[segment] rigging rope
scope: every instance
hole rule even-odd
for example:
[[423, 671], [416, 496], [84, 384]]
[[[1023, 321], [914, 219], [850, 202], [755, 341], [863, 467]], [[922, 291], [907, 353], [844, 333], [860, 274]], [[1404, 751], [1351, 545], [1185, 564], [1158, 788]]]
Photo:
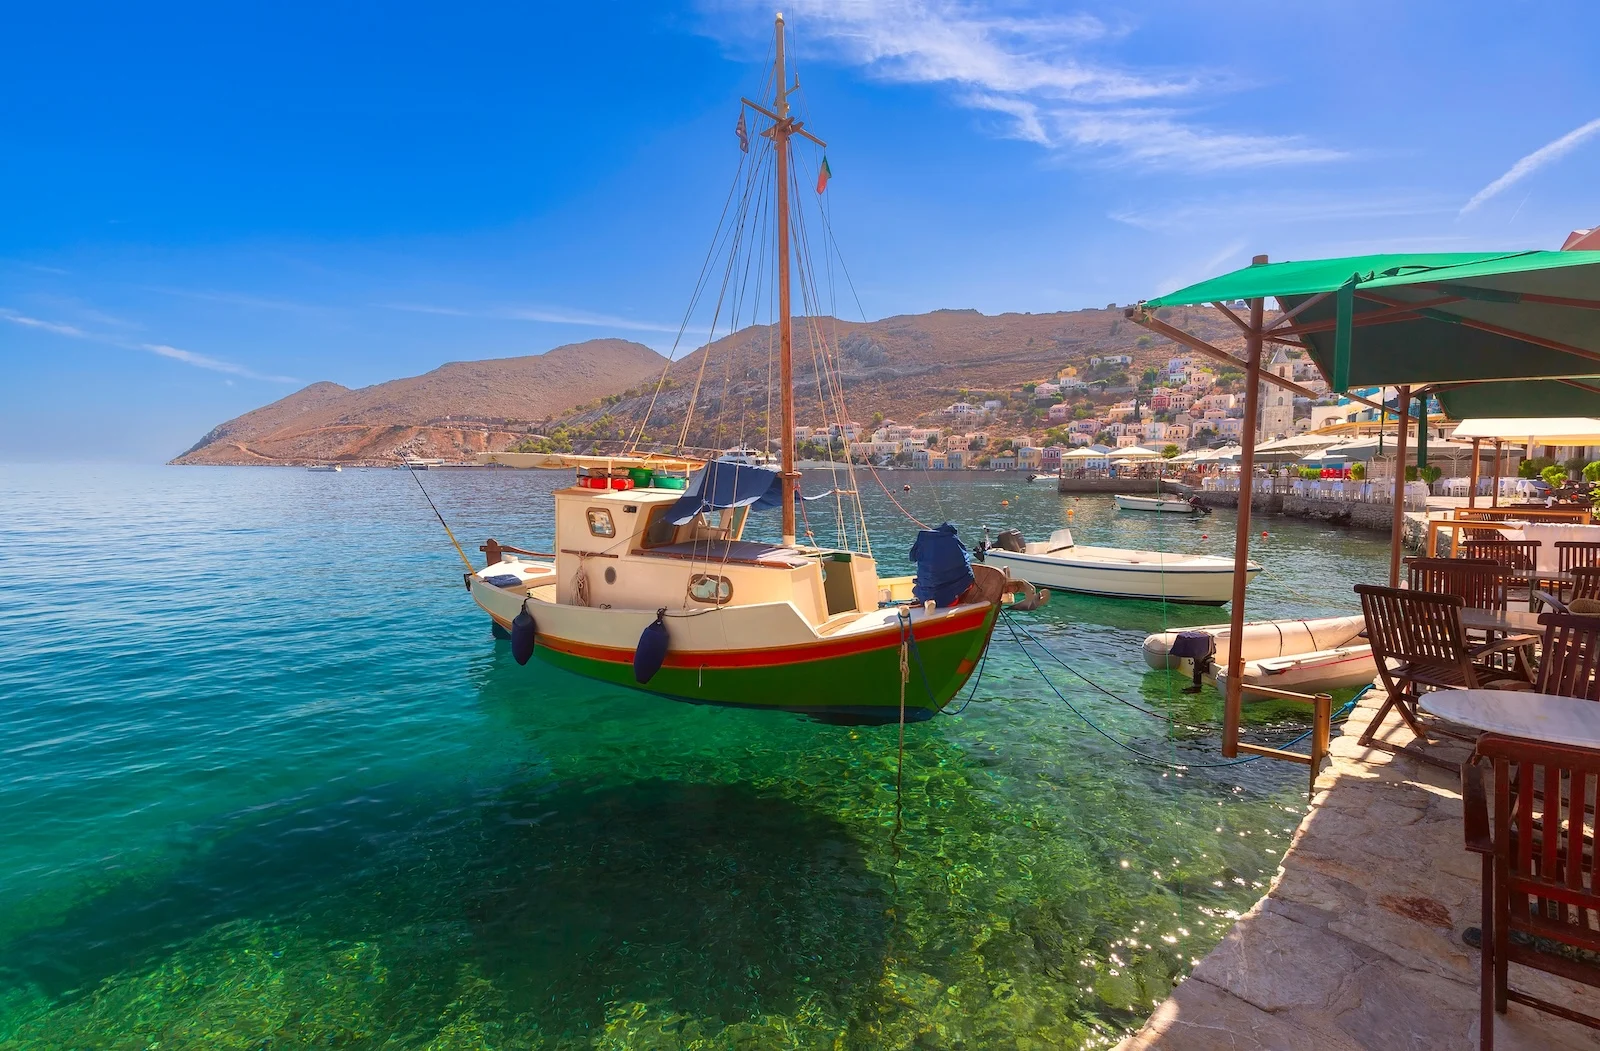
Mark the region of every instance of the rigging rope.
[[414, 469], [407, 464], [408, 472], [417, 484], [447, 535], [461, 560], [469, 573], [476, 572], [475, 568], [464, 552], [459, 543], [429, 494]]

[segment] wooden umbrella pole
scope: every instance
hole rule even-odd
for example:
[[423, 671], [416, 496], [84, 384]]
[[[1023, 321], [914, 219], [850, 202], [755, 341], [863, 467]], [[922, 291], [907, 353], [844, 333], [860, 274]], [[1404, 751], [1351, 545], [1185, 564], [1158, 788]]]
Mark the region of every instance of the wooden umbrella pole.
[[1389, 587], [1398, 587], [1405, 514], [1404, 502], [1405, 488], [1405, 473], [1411, 392], [1409, 384], [1398, 388], [1398, 419], [1394, 492], [1394, 501], [1389, 578]]
[[1494, 479], [1491, 498], [1491, 508], [1497, 508], [1502, 468], [1502, 442], [1497, 437], [1494, 441], [1494, 454], [1493, 469]]
[[1472, 465], [1470, 475], [1470, 479], [1468, 503], [1468, 508], [1475, 508], [1480, 477], [1480, 438], [1474, 438], [1472, 442]]
[[[1238, 754], [1238, 734], [1241, 717], [1244, 654], [1242, 644], [1251, 524], [1251, 506], [1257, 414], [1259, 410], [1263, 332], [1264, 298], [1250, 299], [1249, 326], [1246, 337], [1246, 401], [1241, 427], [1240, 481], [1237, 513], [1230, 617], [1228, 669], [1224, 714], [1222, 753], [1231, 759]], [[1266, 255], [1253, 258], [1252, 265], [1264, 265], [1269, 261]]]

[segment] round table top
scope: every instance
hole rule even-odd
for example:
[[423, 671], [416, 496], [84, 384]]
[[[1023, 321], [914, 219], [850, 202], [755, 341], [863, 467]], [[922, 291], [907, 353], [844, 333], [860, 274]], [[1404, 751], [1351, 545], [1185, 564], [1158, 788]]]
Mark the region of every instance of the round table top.
[[1600, 702], [1547, 694], [1487, 689], [1437, 691], [1423, 695], [1419, 702], [1425, 711], [1450, 721], [1477, 729], [1526, 739], [1600, 750]]

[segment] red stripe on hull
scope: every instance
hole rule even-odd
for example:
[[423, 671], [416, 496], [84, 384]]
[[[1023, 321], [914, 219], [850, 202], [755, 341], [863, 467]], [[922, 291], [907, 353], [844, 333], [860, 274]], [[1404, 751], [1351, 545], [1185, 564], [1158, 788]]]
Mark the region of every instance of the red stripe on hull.
[[[776, 666], [826, 659], [897, 646], [900, 641], [900, 631], [897, 626], [846, 639], [823, 641], [773, 649], [756, 649], [729, 651], [669, 651], [663, 666], [682, 668], [748, 668]], [[538, 645], [582, 658], [621, 664], [632, 664], [633, 649], [599, 646], [564, 639], [540, 632], [537, 638]], [[912, 631], [917, 642], [970, 630], [982, 623], [987, 611], [985, 606], [971, 611], [942, 619], [931, 624], [919, 624]], [[510, 624], [494, 619], [508, 630]]]

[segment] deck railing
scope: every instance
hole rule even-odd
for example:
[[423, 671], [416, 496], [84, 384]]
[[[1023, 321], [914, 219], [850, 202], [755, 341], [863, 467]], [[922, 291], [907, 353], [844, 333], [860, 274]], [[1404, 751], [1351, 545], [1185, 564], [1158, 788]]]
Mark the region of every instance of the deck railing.
[[1331, 737], [1332, 696], [1326, 693], [1307, 694], [1251, 684], [1245, 687], [1243, 693], [1251, 699], [1262, 697], [1311, 704], [1313, 711], [1313, 725], [1309, 740], [1309, 755], [1278, 748], [1236, 740], [1234, 744], [1237, 752], [1268, 757], [1307, 765], [1309, 769], [1308, 793], [1314, 795], [1316, 781], [1329, 750]]

